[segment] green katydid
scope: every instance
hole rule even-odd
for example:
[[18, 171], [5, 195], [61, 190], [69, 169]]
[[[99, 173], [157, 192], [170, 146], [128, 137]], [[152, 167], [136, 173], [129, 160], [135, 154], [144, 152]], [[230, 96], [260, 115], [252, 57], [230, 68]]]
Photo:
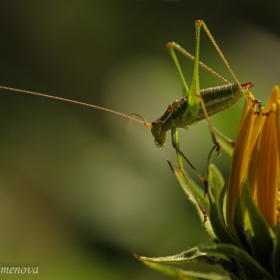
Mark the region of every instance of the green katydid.
[[[177, 44], [173, 42], [166, 44], [169, 50], [176, 66], [181, 81], [183, 92], [183, 98], [175, 101], [170, 105], [161, 117], [150, 124], [142, 117], [138, 114], [127, 115], [116, 111], [94, 105], [39, 93], [0, 86], [0, 89], [13, 91], [40, 96], [85, 106], [113, 113], [140, 123], [151, 130], [155, 143], [158, 148], [163, 148], [165, 143], [166, 132], [171, 129], [172, 141], [173, 145], [176, 150], [178, 164], [181, 171], [183, 172], [182, 156], [185, 159], [198, 176], [204, 183], [207, 190], [207, 181], [193, 166], [180, 149], [177, 128], [185, 128], [203, 119], [207, 120], [215, 146], [218, 152], [220, 148], [213, 132], [213, 128], [210, 122], [209, 117], [235, 104], [242, 96], [246, 96], [246, 91], [254, 85], [250, 83], [240, 84], [214, 39], [206, 25], [203, 21], [197, 20], [195, 23], [196, 39], [195, 56], [193, 56]], [[220, 75], [203, 63], [199, 61], [200, 37], [201, 26], [203, 28], [234, 79], [236, 83], [232, 84]], [[200, 90], [199, 81], [199, 66], [207, 70], [217, 77], [224, 81], [226, 85]], [[186, 83], [178, 61], [174, 50], [177, 50], [185, 56], [194, 61], [194, 69], [189, 89]], [[134, 118], [132, 115], [138, 116], [140, 119]], [[256, 102], [260, 108], [260, 102]]]

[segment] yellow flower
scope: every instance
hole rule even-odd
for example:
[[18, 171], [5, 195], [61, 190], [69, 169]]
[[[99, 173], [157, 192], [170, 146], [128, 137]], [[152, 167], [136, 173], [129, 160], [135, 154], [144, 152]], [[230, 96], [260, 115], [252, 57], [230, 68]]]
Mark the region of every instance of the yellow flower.
[[[201, 244], [173, 256], [153, 258], [135, 256], [146, 265], [178, 279], [261, 279], [272, 280], [280, 279], [280, 226], [276, 227], [280, 220], [280, 189], [279, 185], [280, 133], [280, 100], [279, 87], [275, 86], [265, 108], [261, 108], [261, 112], [254, 112], [251, 102], [246, 102], [231, 159], [230, 174], [226, 184], [218, 168], [211, 163], [212, 149], [208, 158], [206, 177], [209, 185], [207, 198], [203, 195], [204, 191], [191, 180], [187, 180], [180, 170], [175, 168], [169, 163], [171, 168], [184, 191], [195, 205], [206, 230], [213, 243]], [[228, 273], [228, 277], [195, 272], [174, 267], [171, 265], [198, 262], [221, 266]], [[249, 99], [254, 100], [253, 94], [249, 94]], [[205, 213], [207, 213], [208, 222], [205, 222]], [[224, 146], [229, 152], [228, 147]]]
[[235, 213], [235, 208], [238, 200], [242, 195], [244, 185], [248, 181], [252, 197], [260, 212], [270, 226], [274, 231], [279, 220], [279, 169], [280, 147], [280, 104], [279, 87], [275, 85], [267, 105], [263, 108], [261, 114], [256, 114], [251, 108], [251, 104], [246, 104], [244, 110], [240, 127], [238, 132], [234, 151], [231, 162], [227, 191], [227, 221], [230, 231], [235, 234], [233, 222], [233, 217]]

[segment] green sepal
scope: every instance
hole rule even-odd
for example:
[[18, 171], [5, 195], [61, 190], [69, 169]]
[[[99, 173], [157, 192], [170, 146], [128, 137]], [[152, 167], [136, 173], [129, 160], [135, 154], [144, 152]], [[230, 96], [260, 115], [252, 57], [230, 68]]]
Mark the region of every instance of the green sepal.
[[200, 251], [205, 252], [211, 254], [222, 254], [228, 257], [228, 258], [232, 258], [241, 266], [243, 270], [242, 274], [244, 274], [242, 279], [246, 279], [250, 280], [253, 279], [255, 280], [260, 279], [273, 280], [273, 278], [270, 273], [266, 270], [256, 261], [244, 250], [236, 246], [229, 244], [215, 244], [211, 245], [200, 245], [199, 247]]
[[[244, 217], [244, 223], [246, 227], [246, 234], [250, 244], [254, 258], [266, 269], [270, 271], [272, 270], [271, 263], [271, 258], [272, 258], [271, 254], [273, 250], [273, 244], [274, 246], [273, 240], [275, 239], [275, 235], [259, 211], [256, 206], [252, 199], [249, 188], [248, 184], [246, 183], [243, 189], [243, 199]], [[280, 261], [278, 265], [279, 268]]]
[[212, 194], [211, 190], [209, 190], [209, 191], [210, 211], [209, 218], [214, 232], [220, 242], [225, 243], [235, 244], [241, 246], [236, 238], [230, 233], [219, 210], [219, 208]]
[[274, 273], [276, 277], [276, 279], [280, 280], [280, 246], [280, 225], [278, 225], [276, 235], [274, 246], [273, 255], [272, 253], [273, 259], [272, 257], [272, 262]]
[[223, 203], [225, 192], [225, 187], [223, 187], [219, 194], [216, 193], [214, 197], [214, 187], [212, 177], [216, 180], [218, 179], [214, 177], [216, 172], [215, 169], [211, 163], [211, 157], [215, 147], [215, 145], [210, 152], [208, 159], [207, 179], [209, 186], [208, 194], [209, 198], [210, 208], [209, 217], [213, 230], [219, 241], [223, 243], [227, 243], [239, 245], [238, 241], [231, 233], [228, 229], [226, 225], [224, 220], [223, 209]]
[[247, 237], [245, 232], [244, 223], [244, 216], [242, 207], [241, 200], [240, 196], [238, 196], [235, 204], [233, 216], [233, 224], [236, 236], [237, 236], [240, 242], [248, 252], [251, 252], [251, 249], [249, 244], [248, 243]]

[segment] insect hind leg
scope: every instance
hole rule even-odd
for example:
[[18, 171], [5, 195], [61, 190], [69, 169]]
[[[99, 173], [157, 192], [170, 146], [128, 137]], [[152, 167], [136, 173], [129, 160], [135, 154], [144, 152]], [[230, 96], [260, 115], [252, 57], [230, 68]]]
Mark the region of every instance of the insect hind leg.
[[[207, 35], [209, 39], [219, 55], [223, 62], [234, 79], [239, 88], [239, 89], [243, 94], [243, 95], [249, 104], [252, 104], [246, 93], [246, 90], [244, 90], [243, 85], [241, 85], [237, 77], [234, 73], [220, 48], [219, 47], [211, 33], [204, 21], [200, 20], [196, 20], [195, 22], [196, 28], [200, 28], [199, 29], [202, 27]], [[250, 87], [251, 86], [247, 87], [250, 88]], [[258, 107], [260, 108], [259, 105]]]

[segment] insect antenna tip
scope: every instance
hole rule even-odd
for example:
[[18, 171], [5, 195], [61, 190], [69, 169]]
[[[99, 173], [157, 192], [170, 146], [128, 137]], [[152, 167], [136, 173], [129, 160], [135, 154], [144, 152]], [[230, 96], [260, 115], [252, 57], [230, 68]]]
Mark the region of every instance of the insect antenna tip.
[[134, 115], [135, 116], [136, 116], [142, 120], [142, 123], [143, 125], [151, 130], [151, 126], [152, 128], [151, 124], [148, 123], [145, 118], [140, 115], [141, 114], [135, 113], [131, 113], [130, 116]]

